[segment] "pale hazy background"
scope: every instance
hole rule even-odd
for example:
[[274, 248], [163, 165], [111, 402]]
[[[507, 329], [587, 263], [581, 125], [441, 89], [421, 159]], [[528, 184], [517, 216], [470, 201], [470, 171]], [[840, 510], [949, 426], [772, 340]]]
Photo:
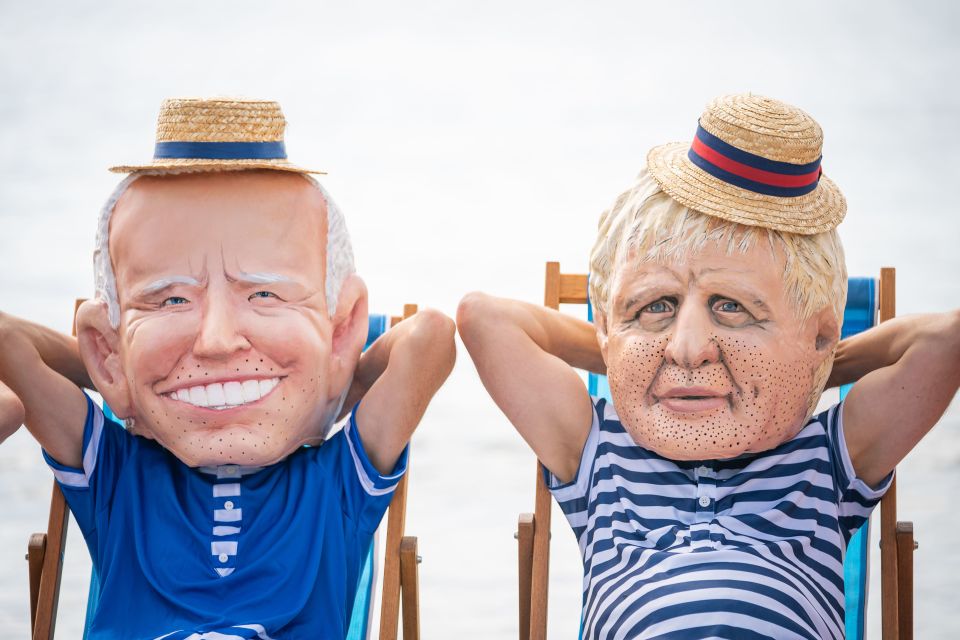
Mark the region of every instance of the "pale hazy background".
[[[960, 5], [950, 2], [575, 2], [331, 2], [165, 1], [0, 2], [0, 309], [67, 331], [74, 297], [92, 294], [91, 254], [96, 213], [118, 179], [106, 166], [150, 157], [158, 105], [163, 97], [226, 94], [278, 99], [288, 118], [288, 150], [294, 162], [330, 171], [323, 181], [345, 211], [374, 311], [397, 312], [405, 301], [434, 306], [452, 315], [462, 294], [474, 288], [539, 302], [544, 261], [558, 259], [566, 271], [584, 271], [598, 215], [631, 181], [652, 145], [691, 138], [704, 103], [716, 95], [750, 90], [796, 103], [814, 115], [826, 131], [824, 167], [849, 198], [849, 215], [841, 227], [851, 274], [876, 274], [884, 264], [898, 267], [898, 310], [903, 313], [960, 307], [960, 228], [956, 192], [960, 178], [960, 95], [958, 89]], [[516, 636], [516, 549], [513, 537], [518, 512], [532, 509], [534, 458], [487, 398], [462, 347], [457, 369], [428, 412], [414, 443], [407, 529], [420, 537], [423, 637], [507, 638]], [[917, 637], [956, 638], [955, 590], [960, 587], [959, 510], [952, 504], [960, 493], [960, 409], [955, 402], [948, 415], [900, 468], [900, 515], [917, 526], [916, 583]], [[0, 626], [11, 638], [28, 635], [27, 566], [23, 559], [29, 534], [45, 528], [51, 478], [33, 442], [23, 429], [0, 446]], [[550, 637], [575, 639], [580, 601], [580, 558], [571, 532], [557, 512], [554, 524]], [[76, 527], [70, 533], [58, 631], [61, 638], [79, 638], [88, 578], [86, 552]]]

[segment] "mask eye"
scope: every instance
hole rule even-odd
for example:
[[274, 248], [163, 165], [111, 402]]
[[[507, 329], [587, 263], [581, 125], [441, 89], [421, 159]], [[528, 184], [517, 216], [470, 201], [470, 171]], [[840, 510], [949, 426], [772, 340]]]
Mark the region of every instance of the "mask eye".
[[162, 301], [159, 307], [163, 308], [171, 306], [181, 306], [189, 303], [189, 300], [183, 297], [177, 296], [170, 296]]
[[710, 302], [711, 311], [718, 322], [727, 326], [736, 327], [745, 326], [754, 322], [755, 318], [742, 304], [734, 300], [716, 295]]
[[659, 300], [648, 305], [641, 310], [641, 313], [646, 313], [659, 314], [668, 313], [672, 310], [670, 304], [665, 300]]
[[278, 301], [280, 300], [279, 296], [273, 292], [265, 290], [253, 292], [247, 299], [252, 302], [259, 302], [275, 300]]
[[654, 301], [640, 308], [634, 317], [634, 320], [640, 320], [646, 322], [659, 322], [671, 318], [675, 313], [677, 305], [677, 301], [675, 298], [665, 297]]
[[744, 308], [739, 303], [729, 300], [725, 300], [718, 302], [715, 306], [715, 310], [716, 310], [722, 313], [739, 313], [744, 311]]

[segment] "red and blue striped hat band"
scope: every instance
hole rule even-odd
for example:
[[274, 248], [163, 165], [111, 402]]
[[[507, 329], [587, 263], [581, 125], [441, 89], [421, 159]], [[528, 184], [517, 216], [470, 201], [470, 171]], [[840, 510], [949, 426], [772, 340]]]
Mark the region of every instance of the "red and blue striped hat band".
[[738, 149], [705, 130], [698, 122], [696, 135], [688, 152], [688, 157], [693, 164], [718, 179], [741, 188], [760, 194], [784, 197], [796, 197], [812, 192], [817, 186], [822, 173], [821, 164], [822, 156], [810, 163], [801, 165], [773, 160]]
[[653, 148], [647, 154], [646, 170], [665, 194], [692, 211], [738, 224], [803, 235], [822, 233], [835, 229], [846, 215], [846, 200], [836, 184], [822, 170], [823, 132], [819, 124], [806, 112], [782, 101], [750, 93], [715, 97], [701, 114], [693, 141], [667, 143]]

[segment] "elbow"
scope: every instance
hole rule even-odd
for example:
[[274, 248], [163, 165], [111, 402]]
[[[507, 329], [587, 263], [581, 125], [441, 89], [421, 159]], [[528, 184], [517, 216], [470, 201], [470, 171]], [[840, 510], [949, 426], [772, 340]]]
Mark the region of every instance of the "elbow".
[[24, 408], [17, 396], [4, 386], [0, 384], [0, 442], [1, 442], [18, 430], [23, 423], [25, 418], [25, 413]]
[[457, 308], [456, 321], [457, 330], [465, 344], [468, 348], [480, 338], [488, 325], [488, 321], [494, 314], [496, 307], [496, 299], [492, 296], [478, 291], [474, 291], [467, 294], [462, 298]]
[[456, 352], [455, 341], [456, 325], [452, 319], [438, 310], [428, 308], [420, 311], [411, 319], [414, 323], [411, 335], [420, 353], [431, 353], [440, 361], [441, 367], [446, 369], [449, 374], [455, 362]]
[[959, 379], [960, 377], [960, 308], [947, 313], [947, 326], [945, 330], [945, 339], [953, 356], [954, 372]]
[[423, 338], [431, 342], [448, 343], [452, 344], [456, 331], [456, 326], [453, 320], [445, 314], [435, 309], [427, 308], [417, 312], [414, 317], [415, 325], [413, 330]]

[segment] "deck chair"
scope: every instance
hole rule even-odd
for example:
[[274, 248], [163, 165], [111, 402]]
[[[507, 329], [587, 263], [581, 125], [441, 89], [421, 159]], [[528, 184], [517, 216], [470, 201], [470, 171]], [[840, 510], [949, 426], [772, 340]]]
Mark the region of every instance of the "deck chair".
[[[386, 530], [381, 593], [380, 640], [397, 640], [402, 605], [402, 637], [406, 640], [419, 640], [419, 598], [418, 565], [420, 561], [416, 536], [404, 536], [409, 461], [408, 470], [398, 484], [377, 535]], [[31, 534], [26, 557], [29, 568], [31, 630], [33, 640], [52, 640], [54, 635], [68, 522], [68, 507], [58, 485], [54, 481], [52, 493], [47, 532]], [[370, 636], [370, 623], [377, 579], [377, 541], [375, 537], [364, 563], [348, 628], [347, 640], [368, 640]], [[402, 316], [370, 315], [366, 348], [391, 327], [417, 312], [417, 305], [406, 304]], [[84, 639], [99, 598], [99, 580], [92, 574], [84, 634]], [[108, 417], [113, 417], [108, 407], [103, 408]], [[83, 301], [77, 299], [74, 312]]]
[[[544, 467], [538, 461], [534, 513], [520, 513], [517, 530], [519, 574], [519, 635], [522, 640], [545, 640], [547, 636], [547, 619], [550, 525], [552, 497], [546, 487]], [[882, 640], [912, 640], [913, 634], [913, 552], [916, 547], [912, 523], [896, 521], [896, 487], [895, 480], [881, 501], [880, 514]], [[841, 336], [848, 337], [895, 316], [895, 269], [882, 268], [879, 280], [852, 277], [848, 283], [848, 297]], [[864, 636], [870, 524], [869, 520], [852, 538], [848, 547], [845, 562], [846, 637], [852, 640], [863, 640]], [[544, 305], [558, 311], [561, 303], [588, 305], [588, 318], [592, 319], [586, 274], [561, 274], [559, 262], [547, 262], [546, 267]], [[610, 396], [606, 376], [590, 374], [588, 384], [591, 395]], [[850, 384], [841, 389], [841, 398], [845, 396]]]

